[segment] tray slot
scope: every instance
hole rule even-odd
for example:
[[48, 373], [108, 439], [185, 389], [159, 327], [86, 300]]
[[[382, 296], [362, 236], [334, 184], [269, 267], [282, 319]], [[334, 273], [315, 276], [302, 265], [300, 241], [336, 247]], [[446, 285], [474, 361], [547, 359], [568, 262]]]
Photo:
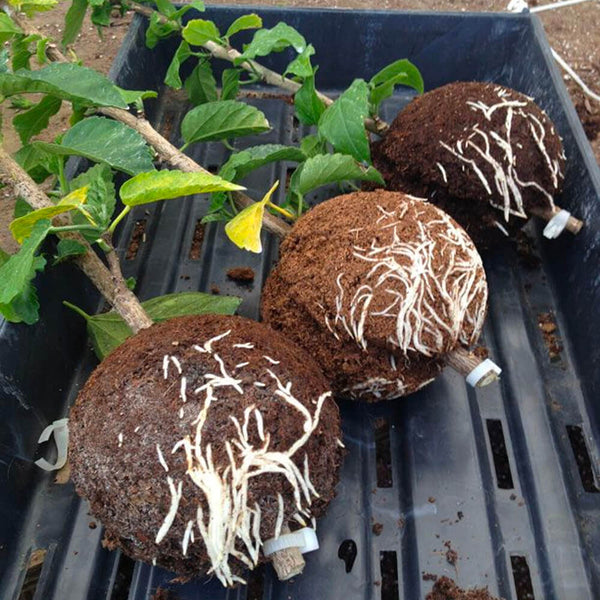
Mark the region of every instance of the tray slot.
[[247, 574], [247, 587], [246, 600], [262, 600], [264, 596], [265, 582], [265, 565], [263, 564]]
[[566, 428], [571, 446], [584, 490], [591, 493], [599, 493], [600, 491], [596, 484], [596, 479], [592, 462], [583, 431], [582, 427], [578, 425], [567, 425]]
[[525, 556], [519, 555], [511, 555], [511, 561], [512, 571], [513, 575], [517, 600], [535, 600], [535, 597], [531, 580], [529, 565]]
[[509, 457], [507, 452], [505, 439], [502, 422], [498, 419], [486, 419], [486, 425], [495, 469], [497, 486], [501, 489], [514, 489], [514, 485], [513, 480]]
[[130, 261], [135, 260], [142, 246], [146, 241], [146, 235], [147, 219], [137, 219], [134, 224], [131, 233], [125, 256], [126, 261]]
[[43, 566], [47, 556], [47, 550], [44, 548], [37, 548], [39, 549], [32, 550], [29, 557], [23, 582], [18, 600], [33, 600], [35, 597], [39, 582], [40, 582]]
[[201, 255], [202, 246], [204, 238], [205, 230], [205, 226], [202, 222], [202, 219], [197, 219], [192, 238], [188, 254], [188, 258], [191, 260], [199, 260]]
[[374, 421], [375, 454], [376, 462], [376, 471], [377, 487], [382, 488], [389, 488], [393, 486], [392, 465], [390, 442], [389, 422], [385, 418], [381, 417]]
[[117, 568], [113, 585], [110, 596], [110, 600], [128, 600], [135, 565], [135, 561], [121, 553]]
[[397, 555], [396, 551], [381, 551], [380, 556], [381, 582], [381, 600], [397, 600], [399, 597], [398, 578]]

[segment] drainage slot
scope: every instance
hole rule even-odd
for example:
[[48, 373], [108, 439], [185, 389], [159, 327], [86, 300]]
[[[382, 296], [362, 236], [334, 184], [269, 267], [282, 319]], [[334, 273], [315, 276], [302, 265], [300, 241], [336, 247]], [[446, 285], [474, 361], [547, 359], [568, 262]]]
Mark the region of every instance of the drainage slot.
[[577, 465], [583, 487], [586, 492], [595, 493], [600, 492], [596, 484], [591, 458], [588, 449], [582, 427], [573, 425], [567, 425], [566, 428]]
[[112, 600], [128, 600], [135, 565], [135, 561], [121, 553], [110, 598]]
[[147, 223], [145, 219], [135, 221], [125, 258], [128, 260], [134, 260], [139, 252], [140, 247], [146, 240], [146, 236], [145, 232]]
[[201, 221], [202, 220], [197, 220], [195, 227], [193, 236], [188, 256], [189, 259], [194, 260], [198, 260], [200, 256], [201, 249], [204, 236], [204, 226]]
[[525, 557], [517, 555], [510, 556], [517, 600], [535, 600], [530, 574], [529, 566]]
[[384, 488], [390, 488], [393, 484], [392, 471], [391, 454], [389, 432], [389, 424], [385, 418], [377, 418], [374, 423], [374, 431], [376, 455], [376, 467], [377, 487]]
[[398, 600], [399, 596], [398, 580], [397, 557], [395, 551], [384, 551], [380, 553], [380, 567], [382, 580], [381, 583], [381, 600]]
[[510, 464], [506, 446], [502, 423], [500, 420], [492, 419], [487, 419], [486, 422], [489, 439], [492, 452], [498, 487], [501, 489], [513, 489], [514, 487]]
[[260, 565], [250, 572], [247, 579], [247, 589], [246, 600], [262, 600], [264, 592], [264, 565]]
[[338, 556], [345, 564], [345, 569], [346, 573], [350, 573], [353, 567], [357, 554], [357, 547], [355, 542], [351, 539], [345, 539], [340, 545], [338, 551]]
[[37, 549], [32, 551], [28, 563], [24, 580], [18, 600], [33, 600], [35, 595], [41, 574], [44, 561], [46, 557], [47, 551], [46, 549]]

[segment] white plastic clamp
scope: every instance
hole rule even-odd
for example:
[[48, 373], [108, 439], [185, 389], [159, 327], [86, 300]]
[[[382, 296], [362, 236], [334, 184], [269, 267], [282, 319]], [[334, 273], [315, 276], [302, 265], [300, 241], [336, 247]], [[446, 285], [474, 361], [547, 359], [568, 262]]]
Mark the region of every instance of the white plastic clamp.
[[295, 547], [299, 548], [300, 552], [303, 554], [319, 549], [319, 544], [315, 529], [311, 528], [306, 527], [295, 531], [281, 535], [277, 538], [272, 538], [264, 542], [263, 547], [263, 552], [265, 556], [269, 556], [280, 550]]
[[549, 220], [543, 231], [543, 235], [548, 239], [555, 239], [563, 232], [571, 215], [569, 211], [562, 209]]
[[498, 376], [503, 370], [490, 359], [485, 359], [467, 375], [466, 379], [467, 383], [473, 387], [476, 387], [479, 382], [485, 375], [491, 371], [495, 372]]
[[66, 463], [67, 459], [69, 438], [68, 423], [68, 417], [55, 421], [46, 427], [42, 432], [38, 440], [38, 444], [46, 442], [50, 439], [51, 435], [54, 434], [54, 439], [57, 449], [57, 458], [55, 463], [53, 464], [43, 458], [37, 460], [34, 464], [46, 471], [52, 471], [61, 469]]

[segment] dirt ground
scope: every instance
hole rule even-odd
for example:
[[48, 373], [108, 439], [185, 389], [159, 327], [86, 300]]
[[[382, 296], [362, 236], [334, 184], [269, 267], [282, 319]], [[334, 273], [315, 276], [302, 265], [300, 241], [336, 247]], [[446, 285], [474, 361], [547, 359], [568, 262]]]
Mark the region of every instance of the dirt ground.
[[[600, 0], [593, 0], [576, 5], [539, 13], [551, 46], [572, 66], [581, 78], [596, 94], [600, 94]], [[301, 6], [313, 8], [366, 9], [390, 9], [440, 11], [506, 11], [508, 0], [291, 0], [269, 0], [261, 4], [280, 6]], [[112, 27], [105, 31], [101, 40], [90, 22], [86, 22], [79, 37], [74, 46], [74, 50], [83, 63], [104, 73], [108, 71], [132, 18], [130, 13], [115, 20]], [[585, 96], [566, 73], [564, 79], [597, 158], [600, 164], [600, 103]], [[64, 14], [71, 3], [64, 0], [56, 10], [38, 15], [33, 22], [43, 34], [54, 39], [61, 39]], [[12, 217], [12, 205], [9, 192], [3, 192], [4, 197], [0, 204], [0, 247], [7, 249], [15, 247], [6, 230], [6, 225]], [[18, 149], [18, 140], [11, 128], [12, 111], [4, 109], [3, 120], [4, 145], [10, 152]], [[69, 113], [65, 110], [55, 117], [49, 130], [44, 134], [43, 139], [50, 139], [66, 128]], [[530, 0], [529, 7], [550, 4], [549, 0]], [[227, 0], [216, 4], [245, 4], [234, 0]]]

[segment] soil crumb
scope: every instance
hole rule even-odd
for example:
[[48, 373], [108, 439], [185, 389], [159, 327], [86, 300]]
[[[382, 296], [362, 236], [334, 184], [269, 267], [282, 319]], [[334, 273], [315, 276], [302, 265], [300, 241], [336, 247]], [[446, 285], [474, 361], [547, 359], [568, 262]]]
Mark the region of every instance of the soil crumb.
[[198, 260], [200, 256], [202, 244], [204, 237], [204, 226], [199, 219], [196, 224], [189, 253], [189, 259], [194, 260]]
[[452, 548], [451, 542], [449, 540], [444, 542], [444, 546], [448, 549], [445, 554], [447, 562], [452, 566], [456, 566], [459, 556], [458, 552]]
[[538, 325], [542, 333], [548, 352], [551, 363], [560, 360], [563, 347], [557, 334], [557, 327], [554, 315], [550, 312], [545, 313], [540, 313], [538, 316]]
[[422, 575], [422, 580], [425, 581], [433, 581], [433, 582], [437, 581], [438, 577], [436, 574], [423, 572]]
[[215, 295], [219, 295], [220, 293], [220, 288], [214, 284], [213, 283], [210, 287], [210, 290], [211, 294]]
[[126, 256], [126, 260], [131, 260], [135, 259], [139, 251], [140, 247], [145, 241], [146, 220], [138, 220], [135, 224], [133, 230], [130, 242], [127, 249]]
[[372, 531], [375, 536], [380, 536], [383, 530], [383, 524], [377, 522], [375, 523], [374, 523], [372, 527]]
[[255, 274], [253, 269], [249, 267], [235, 267], [227, 270], [227, 277], [232, 280], [243, 283], [248, 283], [254, 281], [255, 277]]
[[443, 576], [436, 581], [430, 593], [426, 595], [426, 600], [503, 600], [497, 597], [492, 596], [486, 588], [474, 588], [470, 590], [466, 590], [459, 588], [457, 584], [450, 578]]

